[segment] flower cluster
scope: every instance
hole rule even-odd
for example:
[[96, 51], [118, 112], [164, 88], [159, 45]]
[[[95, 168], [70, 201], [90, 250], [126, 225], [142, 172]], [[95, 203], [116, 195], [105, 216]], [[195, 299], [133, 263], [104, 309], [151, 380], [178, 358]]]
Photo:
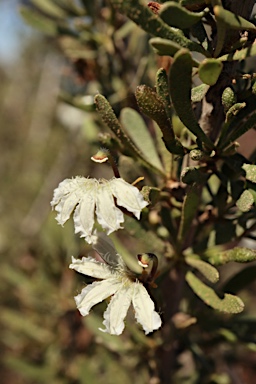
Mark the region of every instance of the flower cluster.
[[[82, 315], [86, 316], [94, 305], [111, 296], [110, 302], [104, 314], [103, 324], [105, 328], [100, 330], [115, 335], [120, 335], [124, 328], [124, 322], [129, 306], [133, 306], [136, 320], [141, 324], [146, 334], [158, 329], [161, 325], [161, 318], [155, 310], [154, 304], [143, 284], [138, 280], [137, 275], [128, 268], [121, 257], [117, 252], [111, 240], [105, 235], [119, 229], [124, 221], [124, 216], [120, 206], [132, 213], [138, 220], [142, 209], [148, 205], [137, 188], [129, 184], [120, 178], [104, 179], [99, 180], [80, 177], [63, 180], [55, 190], [51, 205], [58, 212], [56, 219], [61, 226], [69, 219], [73, 211], [75, 233], [79, 233], [96, 250], [104, 261], [100, 262], [90, 257], [79, 259], [72, 258], [71, 268], [81, 273], [101, 280], [88, 285], [75, 298], [77, 307]], [[99, 223], [106, 233], [98, 233], [94, 229], [94, 222], [95, 214]], [[148, 265], [137, 261], [142, 271]]]

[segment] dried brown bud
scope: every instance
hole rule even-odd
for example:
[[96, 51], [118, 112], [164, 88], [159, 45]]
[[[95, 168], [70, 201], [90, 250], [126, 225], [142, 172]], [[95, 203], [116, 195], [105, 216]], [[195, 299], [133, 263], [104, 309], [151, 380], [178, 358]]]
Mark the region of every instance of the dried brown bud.
[[158, 15], [158, 13], [161, 7], [161, 4], [160, 4], [156, 2], [150, 2], [149, 1], [148, 6], [151, 10], [152, 12]]

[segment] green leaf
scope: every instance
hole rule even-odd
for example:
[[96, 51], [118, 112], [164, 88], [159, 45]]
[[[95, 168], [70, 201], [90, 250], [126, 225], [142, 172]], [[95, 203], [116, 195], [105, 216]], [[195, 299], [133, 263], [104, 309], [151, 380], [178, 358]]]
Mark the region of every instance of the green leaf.
[[237, 116], [237, 115], [242, 109], [246, 107], [246, 103], [244, 102], [239, 102], [241, 103], [236, 103], [229, 108], [226, 114], [226, 122], [229, 123], [230, 123], [235, 116]]
[[142, 112], [149, 117], [157, 122], [157, 123], [166, 137], [168, 134], [168, 140], [172, 140], [175, 138], [170, 119], [168, 117], [165, 110], [164, 100], [151, 88], [145, 85], [141, 85], [136, 88], [135, 96], [139, 107]]
[[[149, 41], [153, 48], [156, 54], [160, 55], [161, 56], [169, 56], [173, 57], [182, 47], [176, 43], [170, 40], [157, 37], [153, 37]], [[193, 67], [197, 67], [199, 66], [199, 62], [193, 58], [192, 59], [192, 63]]]
[[19, 9], [21, 15], [25, 22], [31, 26], [49, 35], [53, 35], [54, 36], [56, 35], [58, 30], [58, 26], [56, 22], [41, 14], [35, 10], [25, 6], [21, 6]]
[[181, 144], [178, 140], [174, 135], [174, 132], [172, 127], [171, 122], [167, 115], [163, 98], [158, 95], [153, 89], [145, 85], [141, 85], [136, 88], [135, 96], [139, 107], [142, 112], [149, 117], [156, 121], [163, 134], [163, 140], [165, 144], [167, 149], [172, 153], [182, 155], [184, 154], [184, 150]]
[[240, 16], [236, 14], [235, 14], [219, 5], [215, 5], [213, 9], [217, 22], [219, 21], [223, 23], [227, 28], [228, 29], [249, 30], [256, 32], [256, 27], [252, 23]]
[[206, 278], [210, 281], [210, 282], [215, 283], [219, 280], [219, 273], [215, 267], [214, 267], [210, 264], [204, 261], [200, 260], [198, 256], [192, 255], [190, 255], [185, 258], [186, 263], [192, 267], [196, 269]]
[[158, 37], [154, 37], [149, 40], [150, 43], [154, 49], [155, 52], [159, 55], [169, 56], [173, 57], [177, 51], [179, 51], [182, 47], [177, 43], [176, 43], [173, 41], [166, 39]]
[[202, 46], [207, 50], [209, 50], [210, 46], [210, 42], [207, 35], [204, 25], [202, 21], [199, 22], [195, 24], [190, 28], [190, 32], [193, 37], [198, 41], [199, 41]]
[[[129, 251], [136, 254], [139, 245], [140, 253], [148, 252], [150, 250], [151, 253], [155, 253], [159, 258], [160, 262], [160, 256], [164, 254], [166, 247], [166, 243], [160, 239], [160, 237], [153, 231], [146, 230], [142, 227], [140, 222], [128, 216], [127, 215], [125, 222], [125, 228], [128, 232], [131, 237], [131, 241], [133, 238], [137, 239], [136, 245], [135, 243], [129, 245], [134, 248]], [[122, 247], [127, 249], [126, 245], [121, 242], [121, 248], [119, 242], [116, 246], [122, 255]], [[138, 266], [138, 264], [136, 258], [136, 262]]]
[[183, 241], [184, 237], [191, 226], [193, 220], [197, 212], [201, 196], [201, 188], [195, 185], [193, 186], [189, 186], [187, 190], [187, 193], [185, 197], [183, 202], [182, 209], [180, 224], [178, 234], [178, 240], [180, 243]]
[[[62, 50], [68, 58], [69, 58], [73, 61], [81, 59], [89, 60], [93, 60], [97, 58], [98, 53], [97, 51], [92, 49], [93, 48], [89, 48], [85, 41], [79, 41], [79, 39], [75, 36], [65, 35], [64, 37], [63, 35], [59, 41], [59, 44]], [[82, 96], [79, 97], [84, 97], [84, 95]]]
[[192, 88], [191, 93], [191, 98], [192, 102], [199, 102], [204, 98], [206, 94], [209, 89], [209, 86], [206, 84], [200, 84], [199, 86]]
[[116, 8], [123, 14], [124, 14], [137, 24], [143, 29], [151, 35], [168, 39], [176, 43], [182, 47], [188, 48], [189, 50], [199, 52], [207, 56], [209, 55], [202, 46], [186, 38], [181, 32], [174, 29], [170, 27], [165, 23], [161, 19], [158, 15], [154, 14], [151, 10], [140, 1], [136, 0], [110, 0], [111, 4]]
[[189, 9], [193, 9], [197, 10], [199, 5], [201, 7], [204, 2], [203, 0], [179, 0], [179, 3], [183, 6]]
[[251, 90], [253, 95], [256, 95], [256, 83], [255, 78], [252, 82], [252, 85]]
[[141, 191], [140, 191], [143, 196], [144, 199], [149, 203], [153, 205], [154, 205], [158, 202], [160, 195], [160, 189], [155, 187], [145, 186], [144, 185]]
[[214, 265], [223, 265], [227, 263], [232, 261], [234, 262], [245, 263], [250, 262], [256, 260], [256, 250], [248, 249], [250, 248], [235, 247], [235, 248], [222, 252], [221, 251], [217, 251], [211, 254], [209, 258], [209, 262]]
[[[158, 95], [163, 101], [166, 115], [170, 124], [171, 129], [173, 130], [172, 124], [173, 110], [170, 99], [169, 88], [168, 78], [165, 69], [161, 68], [157, 71], [156, 80], [156, 90]], [[182, 145], [179, 140], [175, 137], [174, 130], [173, 132], [174, 140], [168, 132], [162, 131], [163, 135], [162, 139], [171, 153], [182, 155], [186, 152], [185, 151]]]
[[63, 18], [67, 17], [67, 13], [59, 6], [52, 1], [50, 0], [31, 0], [31, 4], [32, 2], [38, 9], [52, 17], [57, 18]]
[[218, 58], [217, 60], [224, 61], [240, 61], [244, 60], [249, 57], [252, 57], [256, 55], [256, 44], [253, 44], [248, 47], [238, 50], [233, 53], [229, 53], [219, 57]]
[[245, 189], [239, 198], [236, 202], [236, 206], [243, 212], [247, 212], [251, 209], [253, 204], [254, 204], [254, 198], [250, 191]]
[[170, 26], [172, 26], [180, 29], [184, 29], [189, 28], [193, 25], [200, 21], [201, 19], [205, 14], [205, 12], [191, 12], [186, 9], [176, 2], [172, 1], [168, 1], [163, 4], [160, 9], [159, 14], [159, 15], [164, 22]]
[[144, 121], [138, 112], [131, 108], [125, 108], [121, 110], [120, 118], [121, 124], [122, 124], [129, 136], [150, 164], [164, 172], [160, 159], [155, 147], [153, 139]]
[[132, 144], [129, 140], [117, 118], [111, 106], [105, 97], [99, 94], [95, 95], [95, 100], [96, 108], [100, 115], [102, 119], [105, 123], [117, 137], [121, 142], [122, 144], [126, 144], [129, 149]]
[[213, 149], [213, 144], [203, 131], [199, 125], [196, 119], [192, 108], [191, 101], [191, 88], [192, 66], [192, 59], [190, 54], [188, 50], [183, 49], [176, 53], [170, 72], [170, 81], [171, 87], [170, 91], [173, 104], [177, 114], [184, 125], [200, 140], [206, 144], [209, 148]]
[[240, 29], [252, 30], [256, 30], [255, 26], [244, 18], [225, 9], [221, 5], [217, 5], [213, 8], [217, 24], [217, 38], [218, 36], [217, 44], [215, 49], [214, 56], [217, 57], [220, 53], [225, 43], [226, 37], [230, 29], [235, 29], [242, 30]]
[[245, 170], [246, 174], [246, 179], [254, 183], [256, 183], [256, 165], [246, 164], [245, 164], [241, 167]]
[[219, 61], [215, 59], [206, 59], [204, 60], [203, 60], [199, 67], [198, 72], [199, 76], [203, 83], [207, 84], [208, 85], [214, 85], [217, 81], [222, 70], [223, 66], [223, 64]]
[[157, 128], [159, 128], [157, 124], [155, 122], [154, 124], [155, 131], [156, 137], [156, 145], [158, 149], [158, 152], [161, 153], [161, 160], [163, 164], [165, 171], [166, 177], [169, 178], [171, 177], [171, 173], [173, 160], [173, 156], [171, 154], [167, 149], [163, 141], [162, 132]]
[[[230, 132], [223, 138], [219, 141], [218, 148], [222, 149], [228, 146], [236, 140], [250, 129], [256, 127], [256, 113], [254, 113], [243, 123], [242, 123], [235, 127], [230, 131], [230, 127], [229, 130]], [[239, 111], [245, 107], [244, 103], [240, 103], [238, 104], [243, 104]], [[236, 106], [236, 103], [235, 106], [231, 107], [232, 108]]]
[[142, 153], [133, 142], [126, 134], [118, 120], [111, 106], [104, 96], [97, 94], [95, 97], [96, 108], [105, 124], [107, 125], [120, 141], [123, 144], [125, 151], [127, 150], [129, 154], [139, 159], [143, 165], [152, 169], [152, 168], [158, 173], [163, 173], [159, 169], [152, 166], [152, 164], [147, 161]]
[[185, 278], [187, 282], [197, 296], [209, 306], [213, 308], [222, 312], [230, 313], [235, 314], [242, 312], [244, 308], [244, 304], [240, 298], [236, 296], [229, 294], [225, 293], [222, 299], [217, 295], [213, 289], [206, 285], [201, 281], [190, 271], [188, 271]]
[[186, 167], [182, 170], [181, 175], [181, 181], [187, 184], [194, 184], [192, 183], [200, 184], [204, 184], [210, 175], [206, 173], [207, 168], [206, 167], [196, 166], [194, 167]]
[[217, 39], [216, 46], [214, 52], [214, 57], [218, 57], [222, 50], [225, 43], [227, 28], [225, 24], [220, 20], [217, 21]]
[[166, 72], [165, 69], [161, 68], [157, 71], [156, 78], [156, 89], [157, 93], [162, 99], [164, 103], [164, 107], [165, 109], [166, 115], [170, 122], [172, 121], [173, 110], [172, 110], [170, 97], [169, 90], [169, 86], [168, 77]]
[[254, 187], [254, 189], [250, 188], [248, 188], [248, 190], [251, 194], [254, 200], [255, 205], [256, 203], [256, 191]]

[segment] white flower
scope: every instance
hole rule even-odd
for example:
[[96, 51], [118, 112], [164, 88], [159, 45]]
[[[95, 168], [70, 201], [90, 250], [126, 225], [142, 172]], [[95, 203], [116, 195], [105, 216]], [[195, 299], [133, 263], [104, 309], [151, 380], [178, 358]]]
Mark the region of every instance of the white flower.
[[85, 257], [80, 260], [73, 258], [70, 268], [84, 274], [101, 280], [88, 285], [75, 297], [77, 307], [82, 315], [86, 316], [94, 305], [111, 296], [110, 302], [104, 314], [104, 319], [103, 324], [106, 328], [99, 330], [115, 335], [120, 335], [123, 331], [125, 325], [124, 320], [131, 303], [133, 306], [136, 320], [141, 324], [146, 334], [158, 329], [161, 325], [161, 319], [159, 315], [155, 310], [154, 304], [143, 284], [138, 281], [134, 275], [126, 266], [123, 260], [117, 253], [110, 239], [102, 233], [97, 236], [93, 236], [93, 247], [107, 263], [98, 262], [94, 259], [89, 257]]
[[139, 219], [141, 210], [149, 204], [144, 200], [142, 195], [137, 188], [131, 185], [120, 178], [113, 178], [110, 180], [100, 179], [102, 180], [91, 179], [77, 176], [76, 178], [63, 180], [54, 191], [54, 195], [51, 204], [58, 213], [56, 219], [61, 226], [69, 219], [72, 212], [74, 211], [74, 217], [75, 233], [81, 233], [81, 237], [84, 237], [88, 243], [92, 243], [92, 233], [94, 225], [94, 217], [96, 212], [97, 220], [102, 227], [109, 234], [116, 230], [122, 228], [120, 224], [124, 222], [124, 217], [123, 213], [115, 204], [114, 198], [116, 198], [116, 204], [125, 208], [132, 213]]

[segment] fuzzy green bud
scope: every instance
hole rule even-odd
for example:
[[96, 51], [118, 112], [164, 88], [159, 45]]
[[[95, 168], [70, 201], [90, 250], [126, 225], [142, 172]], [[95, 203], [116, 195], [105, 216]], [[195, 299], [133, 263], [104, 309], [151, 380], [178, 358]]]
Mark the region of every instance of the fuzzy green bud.
[[166, 113], [165, 105], [162, 97], [157, 94], [153, 89], [145, 85], [141, 85], [137, 87], [135, 94], [139, 108], [146, 115], [152, 119], [155, 120], [162, 132], [163, 136], [163, 140], [167, 149], [172, 153], [180, 155], [184, 155], [184, 149], [178, 139], [175, 137], [171, 122]]
[[138, 105], [141, 111], [146, 115], [156, 121], [159, 127], [168, 126], [170, 125], [165, 111], [165, 107], [161, 97], [157, 95], [157, 93], [151, 88], [145, 85], [141, 85], [137, 87], [135, 95], [137, 100]]
[[256, 94], [256, 82], [255, 80], [252, 86], [252, 92], [255, 96]]
[[222, 104], [224, 108], [224, 111], [227, 112], [236, 102], [236, 96], [232, 88], [228, 87], [226, 88], [225, 88], [222, 94]]
[[189, 154], [190, 158], [195, 161], [199, 161], [203, 159], [205, 156], [204, 152], [198, 149], [193, 149], [195, 150], [191, 150]]

